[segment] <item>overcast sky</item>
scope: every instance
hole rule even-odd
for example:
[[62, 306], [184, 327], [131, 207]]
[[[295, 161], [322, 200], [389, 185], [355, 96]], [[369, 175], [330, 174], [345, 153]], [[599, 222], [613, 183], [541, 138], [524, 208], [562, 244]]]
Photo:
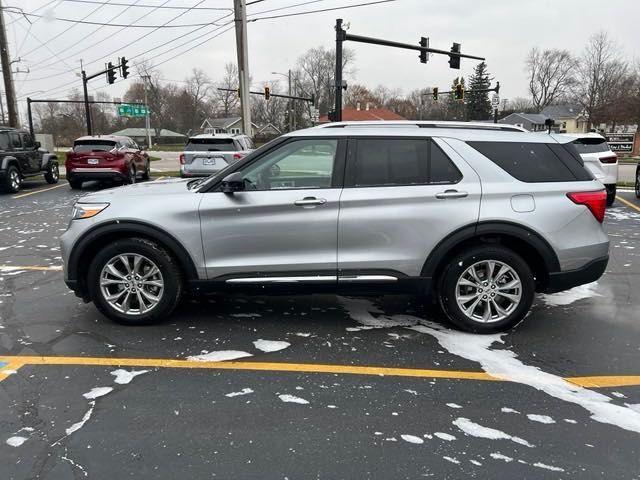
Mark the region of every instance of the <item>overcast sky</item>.
[[[567, 0], [481, 0], [434, 1], [430, 0], [398, 0], [390, 3], [329, 12], [252, 22], [248, 29], [250, 71], [254, 87], [260, 88], [278, 78], [271, 71], [286, 72], [307, 49], [317, 46], [334, 47], [334, 20], [340, 17], [350, 24], [349, 32], [416, 44], [421, 36], [429, 36], [432, 47], [448, 50], [454, 41], [462, 43], [462, 52], [486, 57], [489, 71], [501, 84], [502, 99], [528, 95], [523, 61], [532, 46], [565, 48], [579, 54], [589, 36], [599, 30], [607, 30], [630, 61], [640, 58], [639, 2], [628, 0], [591, 1]], [[77, 3], [66, 0], [5, 0], [5, 7], [18, 7], [46, 18], [29, 17], [31, 24], [23, 17], [6, 13], [5, 18], [12, 57], [22, 59], [13, 67], [31, 71], [14, 75], [19, 99], [29, 93], [34, 98], [63, 98], [73, 86], [82, 87], [77, 75], [80, 59], [91, 63], [85, 67], [88, 73], [104, 68], [104, 63], [123, 55], [131, 58], [182, 35], [186, 36], [133, 60], [145, 58], [156, 64], [178, 55], [158, 67], [167, 81], [183, 81], [193, 67], [202, 68], [213, 80], [221, 78], [224, 62], [235, 61], [235, 35], [231, 30], [199, 46], [195, 46], [215, 34], [213, 26], [160, 29], [102, 27], [62, 22], [51, 17], [110, 23], [129, 24], [146, 14], [138, 25], [189, 25], [212, 22], [227, 23], [231, 11], [193, 10], [172, 21], [182, 10]], [[373, 87], [380, 84], [407, 92], [415, 88], [430, 86], [448, 87], [455, 75], [470, 75], [476, 61], [463, 59], [460, 71], [448, 69], [448, 57], [436, 55], [425, 65], [419, 62], [417, 52], [363, 44], [346, 43], [355, 53], [356, 74], [350, 81]], [[302, 3], [306, 0], [264, 0], [248, 7], [250, 18], [361, 3], [371, 0], [317, 0], [306, 5], [260, 14], [265, 11]], [[167, 6], [232, 8], [233, 0], [168, 0]], [[117, 98], [124, 93], [131, 79], [108, 86], [102, 77], [89, 82], [92, 88], [102, 90]], [[120, 4], [161, 5], [164, 0], [103, 0]]]

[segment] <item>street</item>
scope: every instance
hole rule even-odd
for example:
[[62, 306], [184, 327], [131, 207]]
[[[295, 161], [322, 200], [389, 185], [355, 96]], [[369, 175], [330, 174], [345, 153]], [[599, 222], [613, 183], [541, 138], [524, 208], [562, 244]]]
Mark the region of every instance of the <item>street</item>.
[[640, 203], [630, 191], [619, 192], [619, 199], [606, 215], [605, 227], [611, 238], [611, 257], [606, 273], [598, 282], [553, 295], [538, 295], [531, 315], [515, 329], [503, 335], [471, 335], [452, 330], [435, 307], [413, 297], [261, 296], [225, 295], [184, 299], [168, 322], [148, 327], [123, 327], [104, 318], [92, 304], [83, 304], [63, 283], [58, 237], [66, 228], [75, 199], [98, 186], [89, 184], [79, 193], [63, 182], [54, 186], [27, 181], [20, 194], [3, 196], [0, 211], [0, 467], [0, 479], [134, 478], [421, 478], [637, 478], [640, 471], [640, 349]]

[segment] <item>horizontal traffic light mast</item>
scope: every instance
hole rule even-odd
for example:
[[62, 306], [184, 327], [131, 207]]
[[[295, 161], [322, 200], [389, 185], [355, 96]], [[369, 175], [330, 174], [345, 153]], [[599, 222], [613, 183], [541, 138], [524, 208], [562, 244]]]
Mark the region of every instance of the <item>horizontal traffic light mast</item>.
[[[315, 106], [315, 95], [313, 94], [309, 97], [294, 96], [281, 94], [277, 94], [271, 93], [269, 87], [265, 87], [264, 91], [260, 92], [256, 91], [249, 91], [250, 94], [264, 96], [265, 99], [268, 100], [272, 97], [277, 98], [283, 98], [293, 100], [297, 100], [301, 101], [308, 102]], [[223, 91], [235, 92], [240, 95], [239, 89], [219, 88], [216, 90]]]
[[423, 93], [422, 96], [432, 95], [434, 101], [438, 100], [439, 95], [449, 95], [453, 94], [456, 100], [464, 100], [465, 91], [467, 93], [473, 92], [474, 93], [479, 93], [494, 92], [499, 94], [500, 87], [500, 83], [496, 81], [496, 86], [492, 88], [487, 89], [483, 89], [465, 90], [463, 85], [461, 83], [457, 83], [454, 90], [440, 92], [438, 87], [434, 87], [431, 93]]

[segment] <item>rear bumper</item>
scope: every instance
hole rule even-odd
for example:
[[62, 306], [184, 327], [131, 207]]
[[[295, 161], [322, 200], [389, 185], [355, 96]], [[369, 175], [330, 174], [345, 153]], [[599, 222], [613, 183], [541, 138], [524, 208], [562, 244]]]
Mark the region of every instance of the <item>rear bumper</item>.
[[68, 180], [125, 180], [127, 177], [127, 173], [120, 171], [122, 170], [111, 168], [103, 168], [75, 168], [67, 172], [66, 176]]
[[544, 288], [544, 293], [552, 293], [567, 290], [577, 286], [593, 282], [599, 279], [604, 272], [608, 263], [609, 255], [596, 259], [579, 268], [572, 270], [550, 273], [546, 288]]

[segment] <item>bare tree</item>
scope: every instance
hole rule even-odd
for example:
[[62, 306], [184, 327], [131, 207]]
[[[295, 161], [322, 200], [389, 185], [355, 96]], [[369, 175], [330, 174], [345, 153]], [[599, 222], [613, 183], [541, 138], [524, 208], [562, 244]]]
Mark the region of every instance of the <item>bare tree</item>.
[[596, 125], [607, 120], [607, 106], [613, 102], [619, 90], [620, 82], [623, 82], [627, 74], [628, 64], [622, 59], [618, 45], [604, 31], [593, 35], [588, 42], [578, 65], [578, 82], [576, 90], [576, 99], [582, 106], [588, 115], [590, 125]]
[[576, 61], [568, 50], [552, 49], [540, 50], [534, 47], [529, 53], [526, 63], [529, 80], [528, 88], [532, 99], [533, 106], [539, 111], [567, 93], [575, 83], [575, 73]]
[[[239, 106], [239, 97], [237, 90], [239, 87], [239, 78], [237, 65], [232, 62], [225, 64], [224, 73], [222, 80], [216, 83], [213, 96], [219, 105], [219, 113], [224, 117], [228, 117], [234, 113], [236, 113]], [[218, 88], [230, 89], [234, 91], [226, 91], [218, 90]]]
[[207, 100], [212, 90], [212, 84], [211, 79], [207, 76], [203, 70], [194, 68], [190, 77], [186, 79], [186, 85], [185, 92], [189, 102], [190, 125], [187, 127], [190, 129], [198, 128], [207, 115]]

